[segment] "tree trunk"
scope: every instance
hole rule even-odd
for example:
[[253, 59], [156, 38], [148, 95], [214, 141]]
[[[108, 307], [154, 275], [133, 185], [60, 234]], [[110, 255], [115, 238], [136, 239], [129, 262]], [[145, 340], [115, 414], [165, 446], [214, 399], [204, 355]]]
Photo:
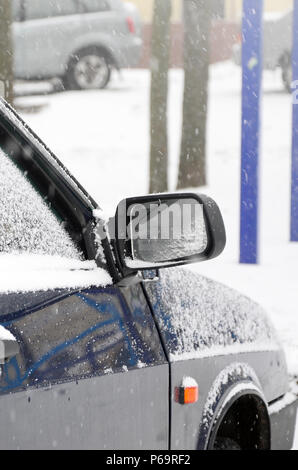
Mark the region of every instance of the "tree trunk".
[[0, 0], [0, 95], [6, 99], [10, 104], [13, 104], [13, 53], [11, 33], [11, 0]]
[[178, 183], [177, 189], [202, 186], [206, 185], [206, 138], [208, 95], [209, 61], [209, 37], [211, 21], [211, 4], [210, 0], [184, 0], [184, 69], [185, 73], [184, 94], [182, 136]]
[[171, 0], [155, 0], [152, 34], [151, 82], [151, 140], [150, 163], [150, 193], [165, 192], [168, 188], [168, 147], [167, 124], [168, 86], [168, 76], [170, 45], [170, 28], [171, 6]]

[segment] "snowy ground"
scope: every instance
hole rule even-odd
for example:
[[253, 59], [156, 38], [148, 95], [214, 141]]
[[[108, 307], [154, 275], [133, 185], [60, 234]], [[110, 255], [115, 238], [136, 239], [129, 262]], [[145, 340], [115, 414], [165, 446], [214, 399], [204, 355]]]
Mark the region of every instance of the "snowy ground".
[[[264, 82], [262, 178], [261, 199], [261, 258], [259, 266], [242, 266], [238, 264], [239, 250], [240, 126], [240, 98], [241, 80], [240, 69], [230, 63], [214, 65], [211, 70], [210, 105], [208, 140], [208, 187], [199, 189], [215, 198], [222, 209], [227, 229], [228, 241], [226, 251], [219, 259], [191, 267], [196, 271], [234, 287], [258, 301], [267, 309], [285, 345], [290, 372], [298, 374], [298, 244], [289, 244], [290, 182], [291, 97], [284, 92], [279, 73], [266, 72]], [[36, 114], [23, 110], [24, 118], [55, 152], [107, 212], [113, 214], [116, 205], [123, 197], [147, 193], [148, 182], [149, 116], [149, 72], [144, 70], [122, 71], [122, 76], [115, 75], [109, 89], [103, 91], [75, 92], [18, 98], [18, 105], [25, 107], [33, 105], [40, 107]], [[170, 77], [170, 165], [171, 189], [175, 189], [180, 139], [183, 76], [181, 71], [173, 70]]]

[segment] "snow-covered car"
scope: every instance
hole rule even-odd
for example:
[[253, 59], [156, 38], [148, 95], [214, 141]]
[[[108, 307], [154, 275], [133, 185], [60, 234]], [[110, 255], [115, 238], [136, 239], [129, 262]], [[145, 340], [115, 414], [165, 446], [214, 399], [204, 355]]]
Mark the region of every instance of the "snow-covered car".
[[140, 16], [136, 7], [132, 4], [118, 0], [50, 0], [46, 1], [34, 0], [12, 0], [13, 16], [14, 68], [15, 78], [32, 80], [41, 79], [61, 78], [66, 89], [90, 89], [106, 87], [110, 80], [112, 67], [118, 69], [137, 65], [142, 51], [141, 25]]
[[[262, 309], [251, 300], [220, 284], [187, 271], [181, 265], [215, 258], [223, 251], [225, 244], [225, 228], [218, 206], [210, 197], [193, 194], [162, 194], [128, 199], [120, 203], [113, 218], [107, 219], [100, 208], [45, 145], [4, 101], [0, 102], [0, 347], [0, 449], [7, 449], [179, 449], [286, 449], [292, 447], [297, 409], [297, 384], [289, 379], [283, 351], [272, 326]], [[164, 239], [159, 234], [167, 229], [166, 222], [176, 218], [166, 217], [179, 207], [186, 208], [191, 221], [195, 213], [200, 223], [192, 230], [193, 222], [182, 238], [174, 237], [174, 224]], [[141, 229], [150, 221], [150, 237], [140, 237]]]
[[[263, 66], [265, 70], [275, 70], [280, 67], [282, 71], [282, 77], [286, 90], [290, 92], [292, 91], [291, 85], [292, 81], [292, 63], [291, 59], [292, 55], [293, 31], [293, 11], [291, 10], [283, 13], [266, 14], [264, 20], [264, 27], [263, 38], [264, 42], [263, 59]], [[241, 66], [241, 44], [236, 44], [233, 49], [233, 57], [236, 64]]]

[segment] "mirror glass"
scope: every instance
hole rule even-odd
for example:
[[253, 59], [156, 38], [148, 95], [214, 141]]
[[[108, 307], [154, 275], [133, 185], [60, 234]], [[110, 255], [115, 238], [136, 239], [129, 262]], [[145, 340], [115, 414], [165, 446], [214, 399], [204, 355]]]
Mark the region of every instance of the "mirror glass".
[[183, 199], [179, 198], [175, 199], [171, 199], [165, 200], [158, 200], [144, 204], [135, 204], [129, 207], [129, 224], [127, 232], [129, 239], [130, 255], [126, 260], [126, 265], [133, 268], [166, 264], [196, 255], [203, 254], [207, 248], [208, 240], [203, 205], [196, 200], [191, 198]]

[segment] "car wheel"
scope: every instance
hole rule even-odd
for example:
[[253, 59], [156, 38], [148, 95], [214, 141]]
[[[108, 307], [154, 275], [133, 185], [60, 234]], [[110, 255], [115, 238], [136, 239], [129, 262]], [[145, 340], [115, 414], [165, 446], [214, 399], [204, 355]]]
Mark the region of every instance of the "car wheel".
[[88, 48], [76, 54], [69, 63], [68, 70], [63, 82], [65, 89], [79, 90], [102, 89], [108, 85], [111, 77], [111, 66], [107, 57], [104, 52], [99, 50], [96, 48]]
[[241, 450], [241, 448], [239, 444], [235, 441], [229, 438], [222, 437], [218, 437], [215, 442], [214, 445], [214, 450]]
[[292, 92], [292, 78], [293, 80], [292, 66], [291, 55], [287, 53], [283, 57], [281, 62], [282, 72], [282, 77], [284, 85], [286, 90], [290, 93]]

